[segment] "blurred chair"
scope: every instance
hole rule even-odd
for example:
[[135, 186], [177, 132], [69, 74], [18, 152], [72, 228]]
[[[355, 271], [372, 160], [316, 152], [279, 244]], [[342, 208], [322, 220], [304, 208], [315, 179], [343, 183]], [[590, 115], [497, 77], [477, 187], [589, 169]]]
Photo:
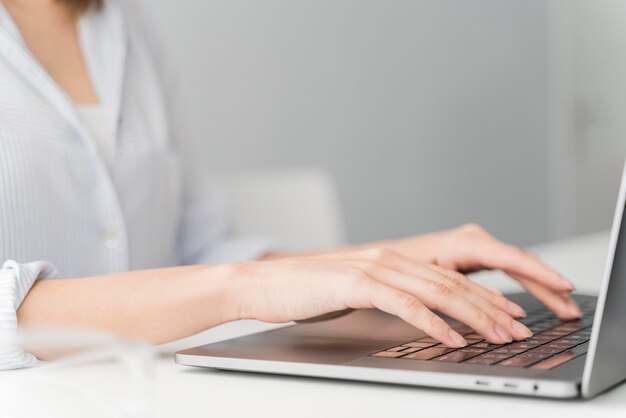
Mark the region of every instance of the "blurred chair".
[[[334, 182], [327, 171], [317, 168], [298, 168], [242, 173], [223, 176], [220, 180], [229, 197], [236, 233], [241, 235], [250, 234], [267, 236], [276, 240], [283, 248], [291, 250], [300, 250], [338, 246], [346, 243], [346, 232], [337, 192]], [[277, 326], [246, 320], [222, 325], [190, 337], [159, 346], [160, 351], [171, 352], [237, 336], [256, 331], [273, 328]]]
[[287, 249], [296, 250], [330, 247], [346, 244], [345, 227], [334, 182], [327, 171], [317, 168], [299, 168], [295, 169], [271, 170], [231, 175], [223, 179], [223, 185], [230, 198], [235, 230], [238, 235], [257, 234], [274, 238]]

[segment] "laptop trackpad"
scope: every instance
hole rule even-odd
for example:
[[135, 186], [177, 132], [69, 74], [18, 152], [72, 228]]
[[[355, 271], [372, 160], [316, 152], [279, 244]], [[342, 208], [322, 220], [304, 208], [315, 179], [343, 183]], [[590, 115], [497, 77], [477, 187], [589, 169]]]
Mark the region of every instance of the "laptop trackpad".
[[327, 321], [297, 325], [208, 345], [190, 350], [186, 350], [185, 354], [276, 361], [285, 361], [317, 363], [343, 363], [351, 361], [392, 345], [426, 335], [394, 316], [375, 310], [359, 310], [339, 318]]

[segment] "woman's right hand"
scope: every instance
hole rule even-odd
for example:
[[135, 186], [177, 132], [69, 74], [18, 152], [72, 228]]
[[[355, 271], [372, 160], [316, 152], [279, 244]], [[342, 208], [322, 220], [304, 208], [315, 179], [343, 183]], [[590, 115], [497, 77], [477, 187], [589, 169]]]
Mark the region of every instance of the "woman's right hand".
[[525, 315], [523, 309], [500, 294], [477, 284], [458, 272], [447, 270], [435, 265], [415, 261], [385, 249], [367, 249], [369, 250], [315, 256], [287, 258], [274, 261], [249, 262], [231, 265], [233, 278], [229, 285], [229, 300], [237, 318], [258, 320], [275, 323], [309, 319], [325, 314], [351, 309], [376, 308], [397, 316], [441, 342], [452, 347], [462, 347], [468, 343], [432, 310], [441, 312], [468, 325], [490, 342], [496, 344], [525, 339], [532, 335], [531, 331], [515, 319]]

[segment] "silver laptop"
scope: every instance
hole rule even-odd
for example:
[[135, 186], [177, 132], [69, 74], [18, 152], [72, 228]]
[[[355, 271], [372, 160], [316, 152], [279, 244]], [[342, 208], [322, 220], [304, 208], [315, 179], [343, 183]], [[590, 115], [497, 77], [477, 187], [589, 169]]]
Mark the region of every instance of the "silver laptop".
[[529, 315], [522, 320], [535, 334], [529, 339], [504, 345], [489, 344], [471, 329], [457, 322], [451, 322], [470, 344], [461, 350], [448, 348], [397, 318], [375, 310], [364, 310], [323, 322], [299, 324], [181, 351], [176, 354], [176, 362], [186, 365], [241, 371], [329, 378], [493, 392], [557, 398], [592, 397], [626, 379], [626, 279], [626, 226], [623, 215], [626, 196], [626, 170], [625, 166], [612, 232], [605, 274], [599, 297], [575, 295], [584, 313], [582, 320], [562, 322], [528, 294], [514, 294], [509, 297], [524, 307]]

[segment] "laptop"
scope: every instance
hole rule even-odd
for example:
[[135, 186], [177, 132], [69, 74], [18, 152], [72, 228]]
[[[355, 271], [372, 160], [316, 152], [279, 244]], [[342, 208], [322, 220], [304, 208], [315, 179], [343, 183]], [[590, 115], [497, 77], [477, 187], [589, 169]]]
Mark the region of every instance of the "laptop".
[[376, 310], [360, 310], [345, 316], [321, 322], [302, 323], [177, 352], [176, 362], [185, 365], [229, 370], [350, 380], [502, 393], [554, 398], [590, 398], [616, 385], [626, 379], [626, 278], [626, 224], [624, 220], [624, 206], [626, 198], [626, 170], [625, 166], [612, 230], [609, 253], [602, 286], [598, 297], [574, 295], [583, 310], [583, 317], [578, 321], [562, 322], [529, 294], [513, 294], [508, 296], [527, 310], [528, 316], [522, 320], [535, 334], [528, 339], [503, 345], [491, 345], [470, 328], [447, 318], [457, 331], [465, 337], [470, 345], [459, 349], [446, 347], [398, 318]]

